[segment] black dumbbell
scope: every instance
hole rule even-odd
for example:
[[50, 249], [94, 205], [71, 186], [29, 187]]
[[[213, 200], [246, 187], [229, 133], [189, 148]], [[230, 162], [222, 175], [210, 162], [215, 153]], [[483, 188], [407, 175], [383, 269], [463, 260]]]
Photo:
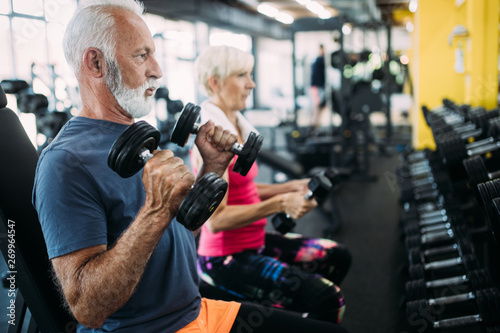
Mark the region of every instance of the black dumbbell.
[[[439, 332], [443, 329], [459, 328], [474, 325], [480, 325], [484, 327], [491, 326], [498, 326], [500, 318], [500, 294], [497, 288], [489, 288], [447, 297], [442, 297], [434, 299], [412, 301], [407, 303], [406, 310], [407, 317], [410, 322], [422, 324], [418, 327], [418, 332]], [[468, 313], [457, 313], [458, 305], [463, 307], [469, 303]], [[447, 309], [456, 310], [451, 311]]]
[[[229, 150], [239, 156], [238, 157], [233, 167], [233, 171], [239, 173], [245, 177], [246, 175], [255, 161], [262, 145], [263, 137], [251, 131], [244, 144], [236, 143]], [[170, 140], [174, 143], [182, 147], [185, 146], [191, 134], [195, 134], [198, 132], [199, 126], [196, 122], [200, 115], [201, 108], [198, 106], [188, 102], [183, 109], [173, 129]]]
[[[139, 121], [130, 126], [120, 135], [111, 148], [108, 155], [108, 166], [122, 177], [126, 178], [130, 177], [140, 171], [148, 160], [153, 156], [152, 151], [157, 149], [160, 139], [160, 134], [158, 130], [144, 121]], [[222, 200], [227, 190], [228, 186], [227, 182], [212, 172], [203, 176], [199, 180], [192, 188], [182, 202], [177, 213], [177, 220], [189, 230], [196, 230], [204, 224], [217, 208]]]
[[464, 160], [463, 162], [467, 175], [469, 186], [471, 189], [476, 188], [478, 184], [486, 182], [495, 179], [500, 178], [500, 170], [493, 171], [489, 172], [484, 162], [482, 157], [476, 156]]
[[475, 254], [474, 253], [470, 253], [463, 256], [457, 256], [456, 258], [441, 260], [423, 264], [414, 264], [409, 266], [408, 270], [410, 279], [412, 280], [416, 280], [420, 279], [429, 280], [444, 278], [480, 269], [480, 264]]
[[[325, 196], [332, 189], [332, 184], [328, 177], [323, 174], [319, 174], [312, 177], [308, 184], [309, 190], [305, 197], [306, 200], [312, 200], [313, 198]], [[290, 216], [284, 213], [279, 213], [274, 215], [272, 219], [272, 223], [275, 230], [283, 234], [291, 231], [295, 227], [296, 223]]]
[[[441, 119], [437, 118], [431, 129], [434, 135], [435, 139], [439, 139], [443, 136], [454, 136], [459, 137], [463, 140], [469, 140], [472, 138], [479, 139], [488, 133], [490, 119], [499, 117], [499, 111], [496, 109], [489, 111], [482, 107], [478, 107], [470, 110], [465, 118], [460, 121], [455, 121], [447, 122], [446, 118]], [[456, 120], [460, 118], [455, 118]]]
[[[463, 216], [463, 212], [458, 212], [451, 210], [448, 212], [443, 209], [442, 211], [432, 215], [426, 214], [430, 217], [424, 217], [408, 221], [404, 226], [404, 232], [407, 237], [418, 236], [427, 242], [431, 239], [433, 239], [443, 234], [451, 235], [454, 229], [460, 228], [453, 233], [456, 234], [466, 228], [466, 221]], [[424, 241], [420, 241], [423, 245]]]
[[466, 158], [482, 155], [491, 155], [498, 159], [500, 144], [497, 137], [488, 137], [484, 139], [466, 144], [461, 138], [455, 137], [449, 137], [436, 141], [437, 149], [442, 154], [443, 162], [448, 168], [452, 179], [461, 179], [465, 178], [466, 174], [463, 164], [463, 160], [468, 159]]
[[474, 252], [474, 248], [471, 241], [467, 238], [458, 238], [454, 243], [432, 248], [427, 249], [423, 249], [419, 247], [414, 247], [408, 250], [408, 258], [410, 264], [423, 264], [427, 262], [431, 262], [435, 260], [447, 259], [451, 257], [463, 256]]
[[[467, 233], [467, 229], [466, 223], [463, 219], [454, 217], [456, 218], [450, 218], [450, 222], [446, 222], [443, 229], [430, 232], [422, 234], [412, 234], [407, 236], [405, 240], [406, 249], [410, 249], [414, 247], [434, 247], [450, 243]], [[406, 229], [405, 232], [409, 232]]]
[[493, 287], [493, 283], [487, 270], [483, 269], [476, 270], [460, 275], [446, 278], [427, 281], [422, 279], [408, 281], [405, 285], [406, 299], [407, 302], [416, 300], [433, 298], [434, 296], [444, 292], [445, 289], [453, 289], [460, 290], [461, 292], [478, 290]]
[[[408, 202], [404, 203], [403, 207], [404, 209], [401, 215], [400, 220], [401, 224], [404, 225], [409, 222], [416, 221], [420, 221], [424, 219], [430, 219], [441, 216], [446, 215], [447, 211], [442, 205], [443, 199], [441, 196], [439, 199], [433, 202]], [[437, 222], [442, 221], [439, 217]]]
[[494, 237], [497, 244], [500, 245], [500, 202], [500, 183], [500, 179], [496, 179], [484, 183], [478, 184], [477, 188], [480, 196], [482, 199], [482, 204], [487, 220], [490, 229]]

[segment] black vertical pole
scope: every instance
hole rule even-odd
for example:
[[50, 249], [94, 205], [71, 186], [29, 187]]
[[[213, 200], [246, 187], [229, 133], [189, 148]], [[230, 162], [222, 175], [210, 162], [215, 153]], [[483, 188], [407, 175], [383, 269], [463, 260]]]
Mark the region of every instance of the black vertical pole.
[[294, 119], [294, 128], [297, 129], [298, 127], [298, 107], [296, 97], [297, 99], [297, 87], [296, 66], [296, 48], [295, 37], [295, 33], [292, 29], [291, 42], [292, 40], [292, 55], [293, 87], [293, 91], [292, 89], [293, 94], [292, 97], [293, 97]]
[[387, 115], [386, 142], [388, 143], [392, 137], [392, 129], [391, 108], [391, 100], [392, 80], [390, 72], [390, 67], [389, 67], [391, 59], [392, 51], [391, 39], [392, 32], [392, 28], [391, 19], [390, 17], [386, 24], [387, 30], [387, 52], [386, 73], [387, 77], [386, 92], [386, 117]]
[[[254, 63], [253, 78], [254, 82], [257, 82], [258, 78], [257, 67], [258, 69], [259, 55], [258, 57], [259, 51], [258, 53], [257, 38], [254, 36], [251, 37], [252, 45], [252, 54], [254, 57]], [[259, 107], [258, 103], [260, 100], [257, 95], [259, 90], [253, 89], [253, 108], [255, 109]]]

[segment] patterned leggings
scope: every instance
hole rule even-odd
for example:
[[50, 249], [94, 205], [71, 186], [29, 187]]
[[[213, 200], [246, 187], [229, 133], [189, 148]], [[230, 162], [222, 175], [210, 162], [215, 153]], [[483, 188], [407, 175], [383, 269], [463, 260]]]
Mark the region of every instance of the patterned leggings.
[[272, 233], [267, 233], [265, 241], [265, 247], [262, 251], [248, 250], [231, 255], [219, 257], [212, 257], [200, 256], [198, 260], [198, 269], [202, 280], [211, 285], [235, 296], [240, 299], [278, 307], [308, 314], [308, 318], [317, 319], [337, 323], [341, 322], [345, 307], [344, 298], [338, 286], [347, 274], [351, 264], [351, 256], [349, 251], [343, 246], [333, 241], [326, 239], [307, 238], [297, 234], [290, 234], [283, 235]]

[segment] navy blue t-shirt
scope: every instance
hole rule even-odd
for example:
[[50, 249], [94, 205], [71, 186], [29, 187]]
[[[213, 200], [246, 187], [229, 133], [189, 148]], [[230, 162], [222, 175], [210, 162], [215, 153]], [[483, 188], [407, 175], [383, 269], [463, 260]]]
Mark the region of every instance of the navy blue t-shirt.
[[[38, 214], [50, 259], [87, 247], [104, 244], [110, 248], [133, 221], [145, 201], [145, 193], [142, 181], [142, 170], [130, 178], [122, 178], [107, 166], [107, 160], [109, 151], [114, 142], [128, 125], [81, 117], [73, 117], [61, 130], [57, 137], [42, 153], [38, 163], [33, 194], [33, 202]], [[108, 319], [100, 329], [92, 330], [79, 325], [77, 332], [175, 332], [191, 322], [198, 316], [201, 298], [198, 287], [199, 278], [196, 269], [196, 246], [192, 233], [174, 219], [166, 230], [150, 258], [143, 276], [128, 302]]]

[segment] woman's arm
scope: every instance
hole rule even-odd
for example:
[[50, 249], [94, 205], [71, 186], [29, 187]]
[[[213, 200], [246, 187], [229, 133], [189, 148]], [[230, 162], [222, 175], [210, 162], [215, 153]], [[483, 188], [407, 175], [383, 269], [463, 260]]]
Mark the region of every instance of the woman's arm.
[[[213, 233], [241, 228], [249, 225], [261, 219], [285, 210], [287, 205], [287, 194], [277, 195], [267, 200], [258, 203], [246, 205], [227, 205], [228, 196], [227, 192], [222, 201], [217, 209], [207, 222], [208, 229]], [[228, 182], [228, 172], [226, 171], [223, 177]]]
[[[213, 233], [241, 228], [249, 225], [261, 219], [280, 212], [284, 212], [296, 220], [318, 205], [315, 200], [305, 200], [304, 197], [307, 192], [307, 186], [308, 180], [295, 180], [284, 184], [267, 185], [262, 184], [257, 186], [268, 187], [267, 193], [272, 193], [265, 199], [258, 203], [246, 205], [228, 205], [227, 193], [214, 213], [206, 223], [209, 230]], [[191, 150], [191, 162], [193, 169], [199, 170], [203, 163], [203, 161], [196, 146]], [[228, 168], [221, 177], [229, 183]]]
[[308, 192], [308, 184], [310, 179], [300, 179], [298, 180], [294, 180], [282, 183], [275, 184], [271, 184], [257, 183], [257, 187], [259, 195], [261, 200], [265, 200], [274, 196], [278, 194], [281, 194], [293, 192]]

